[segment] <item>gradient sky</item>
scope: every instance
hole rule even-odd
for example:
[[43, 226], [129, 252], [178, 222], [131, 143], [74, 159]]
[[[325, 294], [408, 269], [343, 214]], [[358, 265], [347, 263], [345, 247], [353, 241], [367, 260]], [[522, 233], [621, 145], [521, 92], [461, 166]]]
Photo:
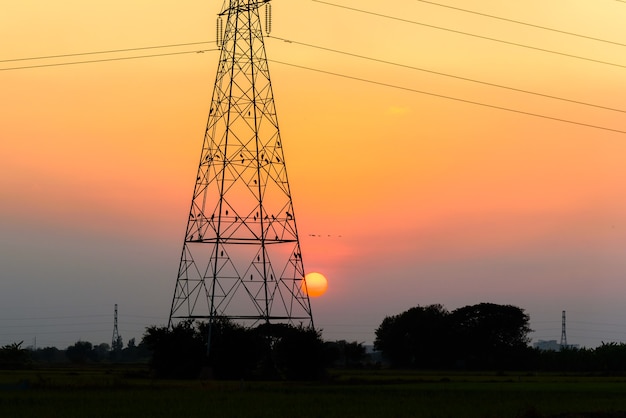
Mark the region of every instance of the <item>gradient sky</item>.
[[[306, 271], [322, 271], [330, 280], [327, 295], [312, 300], [314, 319], [326, 338], [371, 343], [382, 319], [414, 306], [439, 303], [450, 309], [482, 302], [518, 305], [530, 315], [533, 339], [561, 339], [561, 310], [567, 310], [568, 342], [593, 347], [604, 341], [626, 342], [626, 193], [626, 134], [497, 109], [436, 96], [447, 96], [626, 132], [625, 113], [532, 95], [307, 47], [296, 41], [432, 71], [617, 109], [625, 109], [626, 85], [626, 3], [614, 0], [441, 1], [442, 4], [619, 43], [613, 44], [550, 31], [413, 0], [331, 0], [336, 4], [372, 12], [367, 14], [309, 0], [273, 0], [272, 36], [296, 42], [267, 38], [266, 46]], [[4, 5], [0, 20], [0, 116], [0, 345], [23, 340], [25, 345], [65, 347], [81, 339], [97, 343], [111, 341], [114, 303], [119, 305], [120, 332], [124, 340], [141, 337], [146, 325], [166, 325], [219, 53], [212, 52], [13, 70], [8, 68], [215, 48], [214, 44], [23, 61], [6, 60], [215, 40], [215, 21], [222, 1], [62, 1], [25, 0]], [[399, 89], [294, 67], [286, 63], [403, 87]], [[469, 34], [561, 52], [557, 54], [476, 37]]]

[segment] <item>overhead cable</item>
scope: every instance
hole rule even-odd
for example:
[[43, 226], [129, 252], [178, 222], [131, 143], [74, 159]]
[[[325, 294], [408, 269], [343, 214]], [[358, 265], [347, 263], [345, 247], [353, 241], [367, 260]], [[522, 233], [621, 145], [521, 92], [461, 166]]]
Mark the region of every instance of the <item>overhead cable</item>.
[[147, 55], [123, 57], [109, 58], [93, 60], [65, 62], [59, 63], [43, 64], [23, 66], [16, 67], [0, 68], [0, 71], [19, 70], [37, 68], [51, 67], [60, 66], [80, 64], [97, 63], [111, 61], [129, 60], [133, 59], [148, 58], [166, 56], [188, 54], [197, 53], [201, 53], [215, 51], [219, 49], [204, 49], [206, 50], [184, 51], [180, 52], [164, 53]]
[[320, 0], [311, 0], [311, 1], [335, 7], [366, 14], [384, 18], [422, 26], [477, 38], [505, 44], [533, 50], [587, 61], [607, 65], [623, 68], [626, 68], [626, 65], [619, 64], [601, 60], [580, 56], [528, 45], [485, 36], [448, 28], [438, 26], [401, 18], [355, 8]]
[[164, 45], [141, 47], [129, 48], [112, 50], [96, 51], [66, 54], [46, 56], [40, 56], [25, 58], [21, 58], [0, 60], [0, 63], [8, 62], [25, 61], [37, 60], [44, 59], [65, 58], [69, 57], [91, 55], [137, 51], [141, 50], [158, 49], [176, 47], [204, 44], [211, 43], [208, 41], [201, 42], [196, 42]]
[[558, 33], [577, 37], [620, 46], [626, 46], [626, 44], [609, 40], [589, 36], [548, 27], [534, 24], [488, 14], [452, 6], [426, 0], [416, 0], [420, 2], [468, 13], [500, 20], [509, 22]]
[[596, 129], [613, 132], [626, 135], [626, 131], [622, 130], [565, 119], [514, 109], [501, 106], [484, 103], [466, 99], [434, 93], [397, 85], [366, 79], [348, 75], [314, 68], [275, 60], [267, 60], [275, 63], [325, 74], [367, 83], [426, 95], [480, 106], [490, 108], [551, 120]]
[[[268, 60], [280, 64], [340, 77], [377, 85], [452, 100], [511, 112], [536, 117], [592, 128], [609, 131], [626, 135], [626, 131], [612, 128], [580, 122], [514, 109], [475, 101], [448, 96], [391, 84], [328, 71], [274, 60]], [[217, 51], [218, 49], [203, 50], [176, 52], [137, 56], [110, 58], [96, 60], [80, 61], [24, 66], [20, 67], [0, 68], [1, 71], [27, 69], [91, 63], [155, 57], [172, 55], [176, 55]], [[572, 101], [573, 102], [620, 112], [625, 112], [622, 110], [616, 109], [580, 102]], [[529, 92], [530, 93], [553, 98], [558, 98], [537, 93]], [[79, 55], [85, 55], [91, 53], [80, 53]], [[479, 82], [476, 80], [467, 79], [470, 81]], [[559, 98], [561, 100], [569, 101], [571, 100]], [[348, 56], [354, 54], [344, 53]], [[422, 71], [428, 70], [418, 69]], [[457, 76], [446, 75], [453, 77]]]
[[30, 317], [4, 317], [0, 318], [0, 320], [17, 321], [17, 320], [21, 321], [36, 320], [46, 320], [67, 319], [90, 318], [96, 318], [109, 317], [112, 315], [106, 314], [101, 314], [97, 315], [82, 315], [60, 316]]
[[331, 52], [390, 65], [452, 78], [470, 82], [509, 90], [551, 99], [558, 100], [581, 105], [593, 107], [617, 112], [626, 113], [626, 110], [619, 109], [590, 103], [531, 91], [478, 80], [431, 70], [394, 62], [356, 54], [334, 49], [278, 37], [274, 36], [268, 36], [271, 38], [294, 44]]

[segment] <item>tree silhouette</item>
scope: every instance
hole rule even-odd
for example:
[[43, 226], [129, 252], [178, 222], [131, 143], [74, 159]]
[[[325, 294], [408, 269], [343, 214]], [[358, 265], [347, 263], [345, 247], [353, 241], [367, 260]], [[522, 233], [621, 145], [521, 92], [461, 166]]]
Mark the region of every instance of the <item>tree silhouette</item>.
[[263, 345], [260, 337], [247, 328], [226, 318], [217, 317], [212, 324], [206, 323], [199, 324], [199, 331], [205, 342], [211, 334], [210, 341], [211, 346], [208, 352], [207, 363], [210, 367], [214, 377], [221, 379], [245, 379], [252, 378], [257, 369], [263, 354]]
[[334, 341], [324, 342], [324, 361], [325, 365], [330, 366], [349, 368], [350, 367], [361, 367], [366, 357], [366, 349], [363, 344], [355, 341], [351, 342], [344, 340]]
[[119, 352], [122, 351], [123, 347], [124, 346], [122, 337], [119, 334], [114, 341], [112, 343], [111, 350], [115, 352]]
[[86, 341], [78, 341], [73, 345], [69, 346], [66, 351], [66, 355], [68, 359], [72, 362], [81, 364], [85, 363], [89, 360], [94, 360], [94, 356], [93, 347], [91, 343]]
[[450, 367], [490, 368], [519, 367], [525, 362], [529, 351], [529, 316], [516, 306], [482, 303], [461, 308], [450, 313], [441, 305], [417, 306], [395, 316], [386, 317], [376, 331], [375, 348], [381, 351], [392, 366], [399, 367], [441, 368]]
[[410, 309], [398, 315], [386, 317], [376, 331], [375, 348], [383, 352], [384, 356], [396, 367], [440, 367], [447, 361], [447, 354], [450, 350], [451, 338], [450, 333], [452, 329], [449, 322], [449, 312], [441, 305], [435, 304], [424, 307], [418, 306]]
[[311, 328], [284, 324], [263, 324], [255, 329], [255, 333], [263, 339], [266, 355], [263, 360], [264, 377], [292, 380], [314, 380], [320, 378], [324, 372], [323, 341], [319, 332]]
[[166, 327], [148, 327], [143, 337], [142, 342], [152, 353], [150, 364], [157, 377], [168, 378], [194, 378], [199, 375], [206, 351], [205, 343], [192, 321], [183, 321], [170, 329]]
[[509, 368], [514, 367], [526, 350], [530, 341], [528, 334], [532, 331], [529, 327], [529, 316], [520, 308], [510, 305], [501, 305], [490, 303], [481, 303], [475, 305], [467, 306], [457, 309], [451, 313], [451, 321], [454, 325], [453, 333], [455, 337], [456, 356], [468, 367], [475, 368]]
[[20, 342], [6, 345], [0, 348], [0, 369], [23, 369], [31, 366], [31, 358], [28, 350], [21, 348], [23, 341]]
[[[153, 353], [150, 364], [157, 377], [168, 378], [194, 378], [199, 377], [203, 369], [211, 370], [213, 377], [223, 379], [286, 379], [293, 380], [316, 379], [323, 374], [323, 344], [319, 332], [312, 329], [284, 324], [264, 324], [254, 328], [246, 328], [225, 318], [215, 318], [211, 324], [188, 321], [182, 322], [170, 329], [166, 327], [148, 327], [141, 342]], [[207, 351], [207, 344], [210, 339], [210, 346]]]

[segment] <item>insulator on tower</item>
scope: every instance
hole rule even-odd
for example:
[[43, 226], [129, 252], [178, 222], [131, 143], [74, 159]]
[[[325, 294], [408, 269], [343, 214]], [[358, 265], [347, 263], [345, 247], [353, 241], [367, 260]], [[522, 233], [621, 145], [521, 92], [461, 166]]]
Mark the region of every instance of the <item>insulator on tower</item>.
[[223, 22], [221, 16], [218, 16], [216, 26], [216, 43], [218, 47], [222, 47], [223, 35]]
[[270, 3], [266, 3], [265, 12], [265, 25], [266, 33], [268, 36], [271, 32], [272, 20], [271, 9], [271, 5]]

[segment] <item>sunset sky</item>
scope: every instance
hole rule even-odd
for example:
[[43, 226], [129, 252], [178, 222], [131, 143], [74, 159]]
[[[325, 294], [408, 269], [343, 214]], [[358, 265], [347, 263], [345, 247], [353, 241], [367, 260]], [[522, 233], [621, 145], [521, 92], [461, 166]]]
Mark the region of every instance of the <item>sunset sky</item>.
[[[311, 301], [315, 323], [329, 340], [343, 339], [371, 344], [382, 319], [417, 305], [442, 304], [450, 310], [482, 302], [517, 305], [530, 314], [533, 340], [561, 339], [561, 311], [567, 311], [567, 342], [594, 348], [602, 342], [626, 342], [626, 31], [626, 2], [615, 0], [470, 0], [392, 0], [272, 0], [272, 32], [266, 46], [305, 269], [326, 274], [329, 292]], [[120, 335], [139, 341], [146, 326], [167, 323], [218, 59], [214, 39], [222, 0], [44, 1], [9, 1], [0, 15], [0, 156], [0, 345], [24, 340], [24, 345], [65, 347], [79, 340], [111, 343], [114, 304], [118, 303]], [[206, 41], [210, 43], [164, 48], [137, 49]]]

